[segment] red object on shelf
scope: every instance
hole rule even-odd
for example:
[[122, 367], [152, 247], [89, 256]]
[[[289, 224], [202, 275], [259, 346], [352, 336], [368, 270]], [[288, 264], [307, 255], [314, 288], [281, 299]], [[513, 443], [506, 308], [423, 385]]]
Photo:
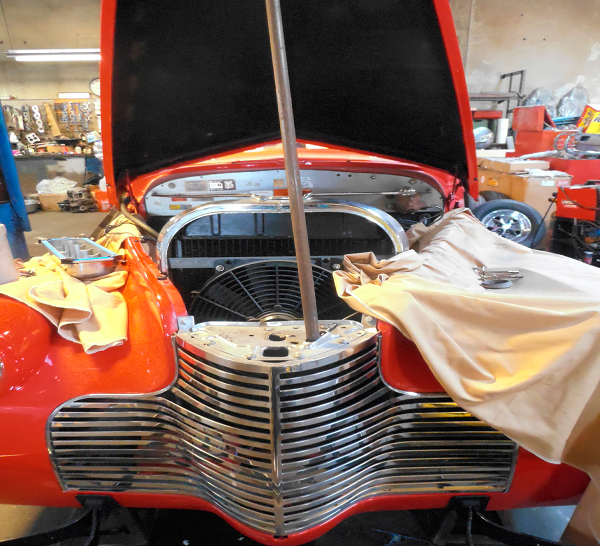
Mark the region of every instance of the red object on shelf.
[[473, 120], [486, 120], [499, 119], [503, 117], [503, 112], [499, 110], [474, 110], [473, 113]]
[[596, 159], [578, 159], [556, 158], [548, 158], [551, 170], [556, 170], [568, 173], [573, 177], [571, 184], [572, 186], [585, 184], [589, 180], [600, 180], [600, 160]]
[[[523, 155], [545, 151], [553, 150], [555, 137], [561, 133], [566, 133], [570, 134], [577, 131], [566, 131], [557, 129], [544, 106], [536, 106], [532, 107], [518, 107], [514, 109], [512, 128], [516, 133], [515, 140], [515, 151], [511, 153], [507, 153], [507, 157], [519, 157]], [[551, 128], [544, 128], [549, 125]]]
[[507, 157], [519, 157], [523, 155], [545, 151], [554, 150], [554, 141], [557, 135], [561, 133], [571, 134], [576, 132], [575, 130], [567, 131], [562, 131], [554, 129], [548, 129], [541, 131], [533, 131], [517, 130], [515, 140], [515, 152], [507, 153]]
[[556, 127], [544, 106], [531, 106], [529, 107], [518, 107], [514, 109], [513, 116], [513, 121], [512, 128], [516, 131], [543, 131], [545, 126], [548, 125], [553, 128]]

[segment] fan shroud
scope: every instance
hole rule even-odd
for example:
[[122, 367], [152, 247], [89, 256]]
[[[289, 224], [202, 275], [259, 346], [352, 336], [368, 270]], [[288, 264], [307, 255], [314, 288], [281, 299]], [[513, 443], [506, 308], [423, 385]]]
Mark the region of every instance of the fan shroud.
[[[251, 321], [302, 320], [302, 306], [297, 264], [293, 261], [273, 260], [265, 260], [244, 264], [225, 271], [211, 278], [194, 294], [189, 311], [195, 318], [197, 322], [216, 321]], [[318, 316], [320, 320], [341, 319], [353, 314], [353, 310], [336, 294], [332, 273], [327, 269], [313, 264], [312, 268]]]

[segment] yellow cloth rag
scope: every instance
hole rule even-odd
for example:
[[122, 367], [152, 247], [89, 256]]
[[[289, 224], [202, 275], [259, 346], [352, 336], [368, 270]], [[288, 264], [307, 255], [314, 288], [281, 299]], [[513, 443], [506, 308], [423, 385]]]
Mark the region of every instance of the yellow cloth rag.
[[0, 286], [0, 293], [20, 301], [41, 313], [56, 326], [59, 334], [66, 339], [81, 344], [85, 352], [90, 354], [120, 345], [127, 339], [127, 304], [119, 289], [125, 285], [128, 273], [124, 268], [119, 267], [113, 272], [105, 276], [86, 281], [79, 280], [68, 275], [53, 257], [46, 255], [32, 259], [23, 265], [23, 269], [36, 271], [36, 275]]
[[[18, 264], [20, 269], [35, 272], [34, 276], [24, 277], [17, 281], [0, 286], [0, 293], [18, 300], [33, 308], [42, 314], [56, 326], [59, 334], [66, 339], [81, 344], [85, 352], [90, 354], [120, 345], [127, 339], [128, 318], [126, 301], [119, 291], [126, 283], [128, 272], [120, 265], [115, 271], [105, 276], [83, 281], [70, 276], [65, 272], [56, 258], [49, 253], [41, 257], [35, 257], [25, 263]], [[130, 237], [140, 237], [139, 229], [122, 215], [118, 215], [105, 229], [103, 235], [96, 242], [113, 252], [120, 253], [123, 242]]]

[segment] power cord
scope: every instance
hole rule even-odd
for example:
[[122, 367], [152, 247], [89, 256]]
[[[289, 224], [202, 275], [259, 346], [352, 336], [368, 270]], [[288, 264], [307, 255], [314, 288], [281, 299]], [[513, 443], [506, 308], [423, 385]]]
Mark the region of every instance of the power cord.
[[556, 201], [552, 200], [548, 208], [536, 230], [532, 239], [532, 245], [535, 240], [542, 225], [544, 225], [546, 218], [555, 202]]

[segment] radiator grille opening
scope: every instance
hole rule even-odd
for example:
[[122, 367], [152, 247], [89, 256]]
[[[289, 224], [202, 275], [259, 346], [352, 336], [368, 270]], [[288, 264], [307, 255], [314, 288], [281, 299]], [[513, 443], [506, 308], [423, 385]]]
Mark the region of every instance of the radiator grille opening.
[[268, 363], [257, 361], [222, 361], [204, 347], [194, 347], [192, 334], [178, 334], [179, 377], [167, 392], [145, 396], [87, 396], [68, 402], [57, 409], [49, 424], [49, 451], [64, 490], [187, 495], [204, 499], [240, 522], [276, 537], [301, 532], [321, 524], [364, 499], [378, 496], [438, 493], [485, 493], [506, 491], [514, 468], [516, 447], [513, 442], [460, 408], [446, 395], [403, 396], [392, 392], [382, 383], [377, 370], [376, 335], [364, 346], [334, 363], [327, 361]]
[[[255, 239], [230, 237], [226, 238], [201, 238], [182, 237], [180, 241], [180, 252], [173, 256], [178, 258], [209, 257], [231, 258], [240, 257], [267, 257], [272, 256], [295, 258], [295, 248], [293, 239], [289, 238], [263, 237]], [[389, 256], [393, 254], [393, 247], [389, 239], [373, 238], [361, 238], [357, 239], [349, 238], [338, 239], [310, 239], [310, 252], [312, 256], [340, 256], [359, 252], [372, 251], [378, 256]]]
[[[284, 261], [295, 262], [295, 249], [290, 214], [270, 213], [234, 213], [208, 215], [196, 219], [175, 235], [168, 248], [169, 274], [185, 303], [189, 313], [199, 322], [214, 320], [258, 320], [273, 319], [272, 307], [265, 311], [255, 308], [252, 301], [240, 294], [239, 287], [244, 286], [267, 289], [277, 284], [283, 291], [279, 298], [279, 319], [292, 320], [302, 316], [302, 309], [296, 305], [300, 295], [296, 271], [280, 267], [274, 274], [269, 264]], [[306, 215], [311, 257], [314, 261], [316, 283], [324, 283], [322, 296], [329, 302], [328, 309], [322, 305], [319, 316], [321, 320], [345, 318], [353, 312], [344, 304], [339, 305], [331, 272], [333, 264], [340, 264], [344, 255], [372, 251], [381, 259], [395, 254], [395, 245], [387, 232], [366, 218], [343, 212], [312, 212]], [[261, 287], [256, 275], [251, 278], [253, 269], [243, 270], [242, 265], [264, 262], [270, 276]], [[239, 282], [227, 285], [215, 280], [223, 273], [236, 268], [240, 276]], [[199, 300], [198, 292], [213, 304], [209, 306]]]

